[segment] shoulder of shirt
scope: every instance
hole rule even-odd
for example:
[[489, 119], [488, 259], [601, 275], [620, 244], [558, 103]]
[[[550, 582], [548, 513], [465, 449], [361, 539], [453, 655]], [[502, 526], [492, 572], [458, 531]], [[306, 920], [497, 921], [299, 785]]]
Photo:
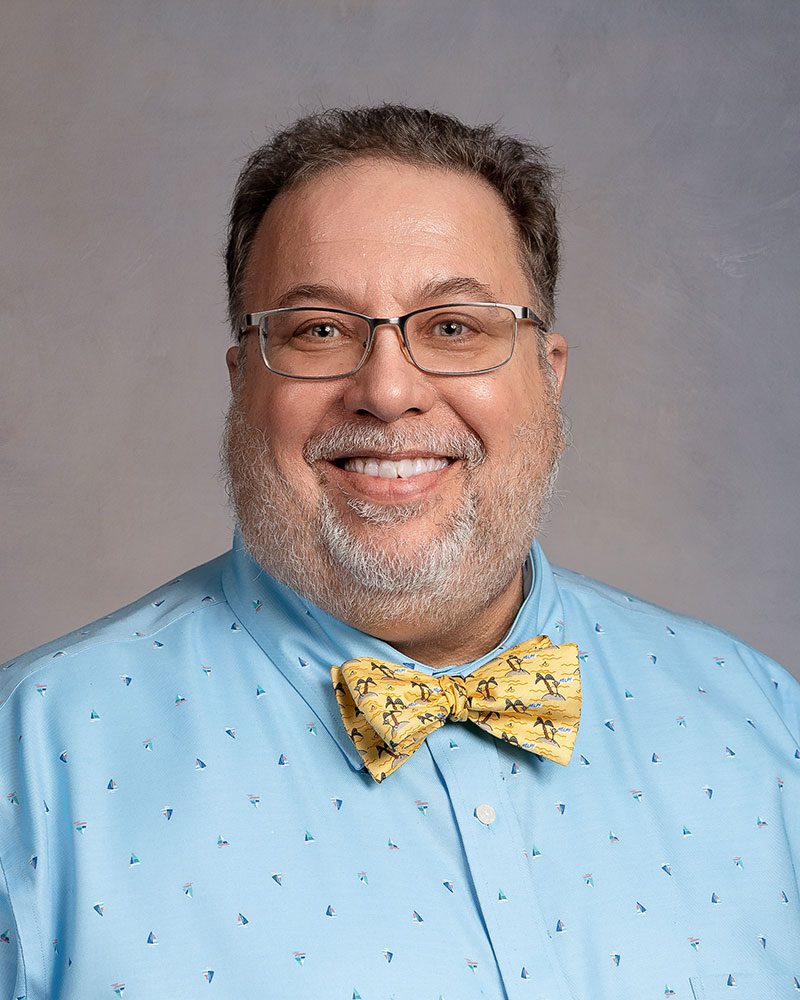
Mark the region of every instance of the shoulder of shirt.
[[578, 600], [592, 603], [592, 614], [598, 613], [604, 604], [613, 606], [619, 611], [630, 616], [631, 624], [638, 619], [645, 632], [654, 627], [670, 628], [686, 642], [701, 641], [714, 644], [715, 649], [729, 657], [737, 656], [747, 672], [776, 710], [796, 741], [800, 741], [800, 682], [786, 668], [764, 653], [756, 649], [734, 634], [716, 625], [671, 610], [640, 598], [621, 589], [559, 566], [553, 566], [552, 571], [560, 589], [572, 592]]
[[82, 655], [121, 643], [128, 644], [151, 640], [159, 633], [190, 615], [227, 603], [221, 584], [222, 569], [231, 555], [227, 552], [182, 574], [129, 604], [91, 623], [0, 664], [0, 710], [18, 686], [46, 667], [52, 667], [54, 661], [67, 663]]

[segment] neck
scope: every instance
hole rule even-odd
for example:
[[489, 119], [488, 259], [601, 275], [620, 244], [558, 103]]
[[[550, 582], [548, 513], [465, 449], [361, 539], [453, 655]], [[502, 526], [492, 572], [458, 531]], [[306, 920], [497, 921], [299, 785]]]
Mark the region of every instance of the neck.
[[409, 629], [407, 621], [375, 624], [348, 623], [386, 642], [412, 660], [434, 667], [456, 666], [471, 662], [494, 649], [502, 640], [510, 629], [524, 599], [523, 573], [520, 569], [508, 587], [489, 605], [476, 613], [471, 607], [462, 620], [453, 623], [452, 627], [444, 631], [438, 626], [431, 628], [423, 623], [413, 630]]

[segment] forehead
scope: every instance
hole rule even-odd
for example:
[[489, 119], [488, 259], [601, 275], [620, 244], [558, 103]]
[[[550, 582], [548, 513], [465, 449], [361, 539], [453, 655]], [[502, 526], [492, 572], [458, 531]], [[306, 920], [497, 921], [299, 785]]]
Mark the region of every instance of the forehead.
[[260, 224], [250, 257], [246, 292], [253, 308], [263, 308], [289, 286], [333, 279], [363, 299], [373, 296], [393, 297], [398, 305], [413, 286], [458, 275], [473, 278], [491, 287], [499, 300], [514, 301], [527, 286], [520, 262], [516, 227], [500, 194], [482, 178], [447, 169], [366, 158], [331, 169], [277, 195]]

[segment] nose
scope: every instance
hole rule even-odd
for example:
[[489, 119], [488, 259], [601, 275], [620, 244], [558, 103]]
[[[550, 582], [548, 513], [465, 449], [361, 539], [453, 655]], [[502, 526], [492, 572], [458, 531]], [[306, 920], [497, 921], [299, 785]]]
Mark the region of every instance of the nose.
[[391, 324], [380, 324], [376, 329], [370, 354], [360, 370], [347, 380], [347, 387], [343, 395], [343, 403], [350, 412], [363, 414], [368, 413], [385, 422], [391, 422], [408, 413], [423, 413], [430, 409], [435, 399], [435, 392], [432, 382], [433, 377], [417, 369], [407, 353], [399, 326]]

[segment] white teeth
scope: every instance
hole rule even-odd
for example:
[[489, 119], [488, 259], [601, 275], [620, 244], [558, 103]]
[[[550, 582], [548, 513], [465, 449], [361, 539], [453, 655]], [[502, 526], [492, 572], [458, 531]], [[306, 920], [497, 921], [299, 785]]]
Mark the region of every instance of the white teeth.
[[425, 470], [425, 465], [424, 460], [419, 460], [421, 468], [417, 469], [417, 460], [407, 459], [402, 459], [397, 464], [398, 476], [404, 478], [408, 478]]
[[350, 458], [345, 461], [344, 466], [345, 470], [382, 478], [408, 478], [425, 473], [445, 468], [449, 463], [448, 459], [419, 458], [415, 459], [403, 459], [398, 461], [380, 460], [373, 458]]

